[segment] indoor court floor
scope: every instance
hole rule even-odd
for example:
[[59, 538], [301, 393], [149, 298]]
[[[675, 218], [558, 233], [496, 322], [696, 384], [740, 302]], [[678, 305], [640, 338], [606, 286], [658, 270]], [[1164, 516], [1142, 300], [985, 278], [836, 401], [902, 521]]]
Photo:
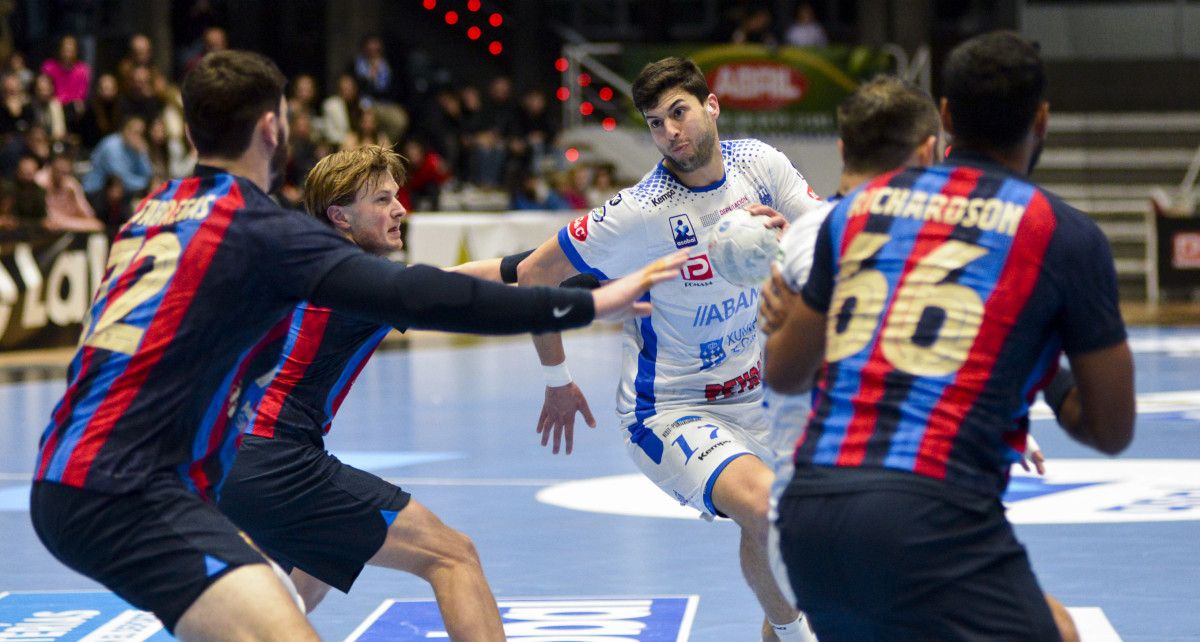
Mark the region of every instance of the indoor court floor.
[[[643, 640], [721, 642], [757, 640], [761, 613], [741, 577], [736, 556], [738, 533], [732, 522], [705, 523], [642, 480], [625, 454], [612, 406], [620, 352], [618, 334], [599, 329], [567, 335], [568, 360], [597, 417], [599, 428], [577, 430], [574, 455], [557, 457], [541, 446], [534, 428], [542, 400], [541, 373], [527, 339], [440, 341], [378, 352], [362, 374], [335, 421], [327, 444], [344, 460], [400, 483], [447, 522], [474, 538], [513, 640], [588, 642]], [[1071, 442], [1040, 406], [1033, 429], [1049, 459], [1045, 479], [1017, 472], [1008, 494], [1009, 512], [1044, 587], [1072, 608], [1087, 641], [1200, 640], [1200, 329], [1140, 327], [1130, 330], [1137, 363], [1139, 417], [1134, 444], [1118, 459], [1105, 458]], [[0, 640], [167, 640], [156, 623], [55, 561], [38, 542], [27, 519], [28, 486], [37, 440], [65, 384], [58, 378], [0, 385], [0, 535], [9, 561], [0, 564]], [[311, 619], [326, 640], [407, 640], [444, 638], [427, 584], [398, 572], [368, 568], [348, 596], [332, 591]]]

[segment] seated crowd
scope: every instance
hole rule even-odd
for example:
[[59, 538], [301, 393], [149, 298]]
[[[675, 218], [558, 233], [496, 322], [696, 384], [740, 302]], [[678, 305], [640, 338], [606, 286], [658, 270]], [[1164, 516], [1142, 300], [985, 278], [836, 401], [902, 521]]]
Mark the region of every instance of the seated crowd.
[[[582, 209], [598, 205], [615, 189], [612, 166], [567, 162], [556, 144], [560, 118], [541, 90], [532, 89], [516, 97], [511, 79], [502, 75], [491, 80], [486, 89], [442, 83], [430, 89], [427, 101], [406, 101], [398, 97], [396, 76], [383, 53], [383, 39], [370, 35], [330, 92], [322, 92], [316, 76], [300, 73], [289, 82], [291, 145], [285, 184], [278, 196], [290, 206], [302, 204], [303, 178], [319, 159], [334, 151], [371, 143], [392, 146], [408, 160], [408, 181], [401, 196], [407, 209], [416, 212], [443, 209]], [[190, 174], [196, 157], [186, 140], [178, 80], [155, 65], [154, 42], [143, 33], [130, 37], [127, 52], [114, 68], [95, 71], [81, 59], [79, 39], [69, 34], [58, 40], [55, 54], [31, 68], [27, 55], [14, 50], [0, 66], [0, 233], [5, 230], [107, 231], [111, 238], [146, 192], [166, 180]], [[183, 61], [180, 76], [203, 54], [228, 47], [223, 29], [211, 27]]]

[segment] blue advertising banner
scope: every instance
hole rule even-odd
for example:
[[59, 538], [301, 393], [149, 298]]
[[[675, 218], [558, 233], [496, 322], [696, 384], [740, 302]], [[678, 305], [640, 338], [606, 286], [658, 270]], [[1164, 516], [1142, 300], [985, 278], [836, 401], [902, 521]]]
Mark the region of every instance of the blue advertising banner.
[[[683, 642], [688, 639], [699, 596], [630, 598], [539, 598], [500, 600], [498, 604], [508, 641], [569, 642]], [[448, 638], [434, 600], [386, 600], [345, 642], [398, 642]]]
[[20, 640], [24, 642], [159, 642], [173, 640], [153, 614], [136, 609], [113, 594], [103, 591], [60, 592], [54, 591], [0, 592], [0, 640]]

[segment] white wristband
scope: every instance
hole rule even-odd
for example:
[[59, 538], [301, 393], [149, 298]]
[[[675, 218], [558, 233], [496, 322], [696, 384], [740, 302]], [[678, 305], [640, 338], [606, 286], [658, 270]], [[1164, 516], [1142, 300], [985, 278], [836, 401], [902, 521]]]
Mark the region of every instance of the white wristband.
[[547, 387], [559, 387], [569, 385], [573, 380], [565, 361], [556, 365], [542, 365], [543, 373]]

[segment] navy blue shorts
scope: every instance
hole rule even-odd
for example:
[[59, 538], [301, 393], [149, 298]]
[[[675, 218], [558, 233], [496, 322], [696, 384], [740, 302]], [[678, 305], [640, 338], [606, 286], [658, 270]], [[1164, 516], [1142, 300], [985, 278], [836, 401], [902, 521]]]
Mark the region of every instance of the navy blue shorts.
[[173, 632], [180, 617], [210, 585], [234, 568], [249, 564], [266, 564], [263, 554], [215, 507], [188, 490], [177, 476], [167, 473], [153, 477], [145, 489], [117, 496], [50, 482], [34, 482], [31, 495], [31, 517], [35, 531], [50, 552], [65, 565], [101, 583], [135, 607], [153, 612], [168, 630]]
[[821, 642], [915, 640], [1060, 641], [1051, 613], [1029, 563], [1024, 547], [1018, 542], [998, 500], [985, 501], [972, 508], [925, 493], [899, 489], [894, 483], [870, 491], [857, 487], [848, 492], [811, 491], [794, 479], [779, 501], [780, 550], [799, 609], [806, 612]]
[[383, 545], [390, 524], [410, 500], [410, 495], [398, 487], [372, 474], [345, 464], [322, 448], [307, 442], [303, 436], [267, 438], [246, 434], [231, 469], [220, 490], [219, 508], [240, 528], [250, 535], [263, 550], [288, 571], [297, 568], [341, 591], [348, 592], [365, 565]]

